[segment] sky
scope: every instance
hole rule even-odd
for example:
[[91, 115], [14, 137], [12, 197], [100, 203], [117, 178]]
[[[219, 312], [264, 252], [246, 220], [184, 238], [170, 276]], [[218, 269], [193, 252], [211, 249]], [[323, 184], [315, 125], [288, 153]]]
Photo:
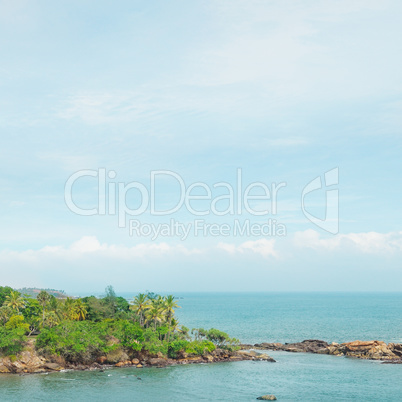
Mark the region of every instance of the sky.
[[401, 291], [402, 275], [402, 159], [402, 47], [401, 2], [394, 0], [302, 1], [273, 0], [165, 1], [44, 1], [0, 0], [0, 285], [49, 287], [74, 292], [100, 292], [110, 283], [118, 291]]

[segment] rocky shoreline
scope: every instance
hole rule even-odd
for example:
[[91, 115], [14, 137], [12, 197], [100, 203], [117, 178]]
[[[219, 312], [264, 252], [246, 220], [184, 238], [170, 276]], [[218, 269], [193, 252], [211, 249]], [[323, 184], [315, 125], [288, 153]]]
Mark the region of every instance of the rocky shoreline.
[[217, 349], [209, 354], [202, 356], [190, 356], [185, 353], [183, 353], [175, 359], [167, 358], [161, 354], [153, 355], [147, 352], [137, 352], [134, 357], [128, 355], [123, 351], [100, 357], [94, 362], [84, 364], [80, 363], [66, 362], [63, 358], [55, 356], [45, 357], [40, 355], [32, 348], [24, 351], [17, 356], [0, 357], [0, 374], [28, 374], [54, 372], [65, 370], [86, 370], [90, 371], [99, 370], [103, 370], [114, 367], [133, 367], [139, 369], [145, 367], [164, 367], [173, 365], [210, 363], [221, 362], [250, 360], [257, 361], [276, 362], [271, 357], [264, 353], [253, 351], [240, 350], [235, 352], [221, 349]]
[[308, 353], [324, 354], [338, 356], [345, 356], [363, 359], [375, 360], [379, 360], [389, 364], [402, 364], [402, 344], [392, 343], [386, 344], [385, 342], [376, 340], [370, 341], [357, 341], [342, 343], [336, 343], [334, 342], [330, 344], [321, 340], [306, 340], [296, 343], [263, 343], [251, 345], [247, 344], [241, 346], [244, 349], [252, 349]]
[[122, 350], [115, 351], [92, 362], [69, 362], [58, 356], [40, 356], [34, 348], [34, 342], [30, 343], [26, 349], [17, 356], [0, 357], [0, 374], [22, 374], [45, 373], [66, 370], [103, 370], [114, 367], [133, 367], [139, 369], [145, 367], [162, 367], [185, 364], [200, 364], [220, 362], [252, 360], [257, 361], [276, 362], [273, 358], [266, 354], [258, 351], [263, 350], [283, 351], [297, 353], [310, 353], [352, 357], [362, 359], [378, 360], [390, 364], [402, 364], [402, 344], [392, 343], [387, 344], [381, 341], [356, 341], [344, 343], [330, 343], [320, 340], [306, 340], [296, 343], [273, 343], [245, 344], [241, 345], [241, 350], [233, 351], [217, 349], [206, 355], [200, 356], [188, 355], [183, 352], [174, 359], [168, 358], [160, 353], [154, 355], [147, 352], [135, 352], [131, 356]]

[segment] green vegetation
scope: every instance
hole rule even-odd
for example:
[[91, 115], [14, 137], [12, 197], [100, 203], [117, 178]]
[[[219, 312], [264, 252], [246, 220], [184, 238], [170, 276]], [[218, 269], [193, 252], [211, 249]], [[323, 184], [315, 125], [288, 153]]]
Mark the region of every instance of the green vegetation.
[[0, 353], [6, 355], [11, 355], [16, 354], [22, 351], [26, 340], [25, 333], [27, 332], [22, 328], [12, 329], [8, 329], [5, 327], [0, 327]]
[[174, 311], [179, 307], [174, 296], [170, 295], [164, 297], [153, 293], [138, 294], [130, 304], [126, 299], [117, 296], [111, 286], [108, 286], [104, 297], [98, 298], [93, 296], [75, 299], [67, 297], [60, 299], [42, 290], [33, 298], [7, 287], [0, 287], [0, 353], [4, 355], [15, 355], [22, 351], [28, 337], [36, 335], [36, 349], [43, 355], [55, 355], [63, 357], [67, 362], [90, 363], [102, 356], [108, 356], [108, 361], [117, 360], [123, 354], [134, 355], [138, 352], [147, 352], [154, 355], [160, 354], [172, 358], [178, 358], [188, 355], [198, 356], [210, 353], [217, 348], [232, 350], [236, 349], [239, 342], [231, 338], [225, 333], [215, 329], [205, 330], [201, 328], [192, 330], [190, 335], [188, 328], [179, 325]]

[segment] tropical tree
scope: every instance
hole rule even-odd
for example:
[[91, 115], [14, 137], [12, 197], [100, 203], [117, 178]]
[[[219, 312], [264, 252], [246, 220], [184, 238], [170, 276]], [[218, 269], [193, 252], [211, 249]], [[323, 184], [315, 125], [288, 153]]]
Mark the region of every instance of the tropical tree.
[[161, 299], [157, 298], [159, 299], [153, 299], [150, 304], [146, 312], [146, 320], [147, 324], [153, 322], [154, 326], [154, 330], [156, 331], [157, 325], [158, 322], [162, 322], [162, 321], [164, 317], [164, 310], [161, 301]]
[[76, 301], [75, 299], [74, 308], [75, 318], [76, 320], [81, 321], [85, 320], [87, 313], [86, 307], [82, 300], [81, 299], [77, 299]]
[[6, 296], [4, 304], [5, 306], [10, 308], [16, 312], [18, 315], [21, 307], [22, 309], [24, 306], [24, 299], [18, 291], [11, 291], [9, 295]]
[[45, 319], [45, 309], [48, 303], [50, 302], [51, 298], [50, 294], [45, 291], [42, 290], [38, 295], [37, 298], [38, 301], [42, 307], [42, 324], [44, 323]]
[[144, 316], [146, 311], [149, 307], [149, 303], [147, 295], [145, 294], [139, 293], [134, 299], [131, 303], [130, 309], [134, 311], [139, 317], [140, 325], [143, 326], [144, 322]]
[[178, 333], [182, 332], [180, 331], [179, 322], [177, 319], [173, 318], [172, 318], [171, 322], [171, 326], [170, 327], [173, 334], [177, 332]]
[[167, 339], [169, 342], [171, 331], [171, 326], [172, 320], [174, 316], [175, 310], [176, 308], [180, 308], [176, 302], [175, 300], [176, 300], [174, 296], [173, 295], [169, 295], [164, 298], [164, 309], [167, 319], [169, 329], [167, 335]]
[[43, 322], [43, 326], [51, 328], [59, 324], [59, 319], [55, 311], [46, 311], [45, 314]]
[[59, 299], [52, 295], [51, 294], [50, 300], [47, 307], [48, 310], [53, 312], [59, 321], [62, 321], [64, 318], [64, 314], [63, 307], [64, 303], [63, 300]]
[[5, 324], [9, 319], [12, 315], [13, 314], [13, 310], [10, 308], [6, 306], [2, 306], [1, 308], [0, 306], [0, 323]]
[[192, 333], [197, 341], [207, 338], [206, 337], [208, 333], [208, 330], [206, 330], [202, 328], [193, 328], [191, 331], [191, 335]]
[[190, 335], [189, 334], [189, 328], [185, 327], [186, 326], [181, 326], [179, 330], [180, 334], [181, 332], [181, 337], [184, 339], [191, 339]]
[[86, 306], [87, 314], [86, 319], [91, 321], [98, 322], [108, 317], [113, 317], [112, 312], [107, 304], [106, 305], [102, 299], [99, 299], [94, 296], [90, 296], [82, 298], [82, 300]]
[[104, 298], [103, 299], [104, 303], [111, 309], [113, 314], [116, 312], [117, 308], [117, 297], [115, 292], [113, 286], [110, 285], [106, 287], [105, 292], [106, 294]]
[[75, 308], [76, 306], [75, 301], [73, 298], [67, 297], [66, 299], [61, 306], [61, 312], [64, 318], [64, 319], [73, 320], [75, 319], [76, 313]]
[[8, 286], [3, 286], [5, 287], [0, 286], [0, 307], [3, 306], [4, 303], [6, 298], [13, 290], [12, 288]]
[[39, 328], [41, 322], [40, 318], [42, 314], [42, 309], [40, 304], [37, 299], [33, 299], [29, 296], [25, 295], [24, 299], [25, 307], [22, 311], [23, 317], [24, 315], [25, 321], [29, 324], [30, 330], [28, 337]]

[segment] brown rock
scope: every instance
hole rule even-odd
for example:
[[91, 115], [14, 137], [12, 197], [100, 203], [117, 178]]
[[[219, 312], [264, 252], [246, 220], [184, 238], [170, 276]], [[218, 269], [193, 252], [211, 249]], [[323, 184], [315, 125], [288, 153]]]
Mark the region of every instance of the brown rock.
[[107, 357], [106, 356], [103, 356], [99, 357], [96, 361], [98, 362], [96, 363], [103, 364], [107, 361]]
[[264, 353], [257, 353], [255, 350], [247, 351], [242, 350], [237, 352], [237, 355], [241, 357], [244, 360], [256, 360], [265, 361], [276, 362], [273, 358], [268, 355]]
[[156, 357], [157, 358], [150, 358], [148, 361], [148, 363], [152, 366], [157, 366], [161, 367], [162, 366], [166, 366], [167, 364], [167, 359], [163, 357], [164, 358], [160, 358]]
[[137, 364], [136, 366], [137, 368], [141, 368], [144, 366], [141, 364]]
[[268, 355], [264, 353], [265, 354], [258, 354], [255, 359], [257, 360], [264, 361], [272, 362], [276, 362], [273, 358]]
[[10, 373], [10, 370], [3, 364], [1, 360], [0, 361], [0, 373]]
[[186, 359], [188, 357], [188, 353], [185, 352], [185, 351], [181, 351], [177, 353], [177, 358], [180, 359]]
[[135, 358], [131, 361], [133, 365], [136, 365], [140, 363], [139, 359]]
[[122, 367], [129, 366], [133, 363], [129, 360], [125, 360], [127, 361], [122, 361], [115, 364], [115, 367]]
[[341, 344], [341, 347], [344, 351], [345, 355], [355, 357], [366, 359], [380, 360], [397, 359], [398, 357], [393, 351], [393, 349], [388, 347], [385, 342], [379, 341], [373, 340], [375, 341], [355, 341]]
[[264, 343], [254, 345], [259, 349], [277, 350], [282, 351], [294, 352], [315, 353], [319, 353], [323, 354], [326, 353], [326, 348], [329, 346], [327, 342], [320, 340], [306, 340], [296, 343], [288, 343], [284, 344], [278, 343]]
[[255, 399], [259, 400], [277, 400], [277, 398], [273, 395], [264, 395]]
[[106, 357], [107, 357], [107, 360], [106, 361], [111, 364], [115, 364], [120, 362], [129, 360], [128, 356], [122, 349], [118, 348], [108, 353]]
[[205, 360], [210, 363], [212, 363], [214, 360], [213, 356], [209, 355], [207, 355], [203, 357], [204, 359]]
[[42, 366], [44, 366], [44, 368], [55, 371], [58, 371], [62, 369], [62, 367], [57, 363], [46, 363]]
[[244, 350], [242, 350], [238, 352], [238, 354], [245, 358], [250, 358], [250, 359], [254, 358], [259, 354], [253, 350], [248, 351]]
[[240, 361], [244, 359], [242, 357], [237, 355], [237, 357], [235, 354], [234, 356], [230, 356], [229, 359], [233, 361]]
[[389, 343], [388, 346], [389, 349], [397, 356], [402, 357], [402, 344]]

